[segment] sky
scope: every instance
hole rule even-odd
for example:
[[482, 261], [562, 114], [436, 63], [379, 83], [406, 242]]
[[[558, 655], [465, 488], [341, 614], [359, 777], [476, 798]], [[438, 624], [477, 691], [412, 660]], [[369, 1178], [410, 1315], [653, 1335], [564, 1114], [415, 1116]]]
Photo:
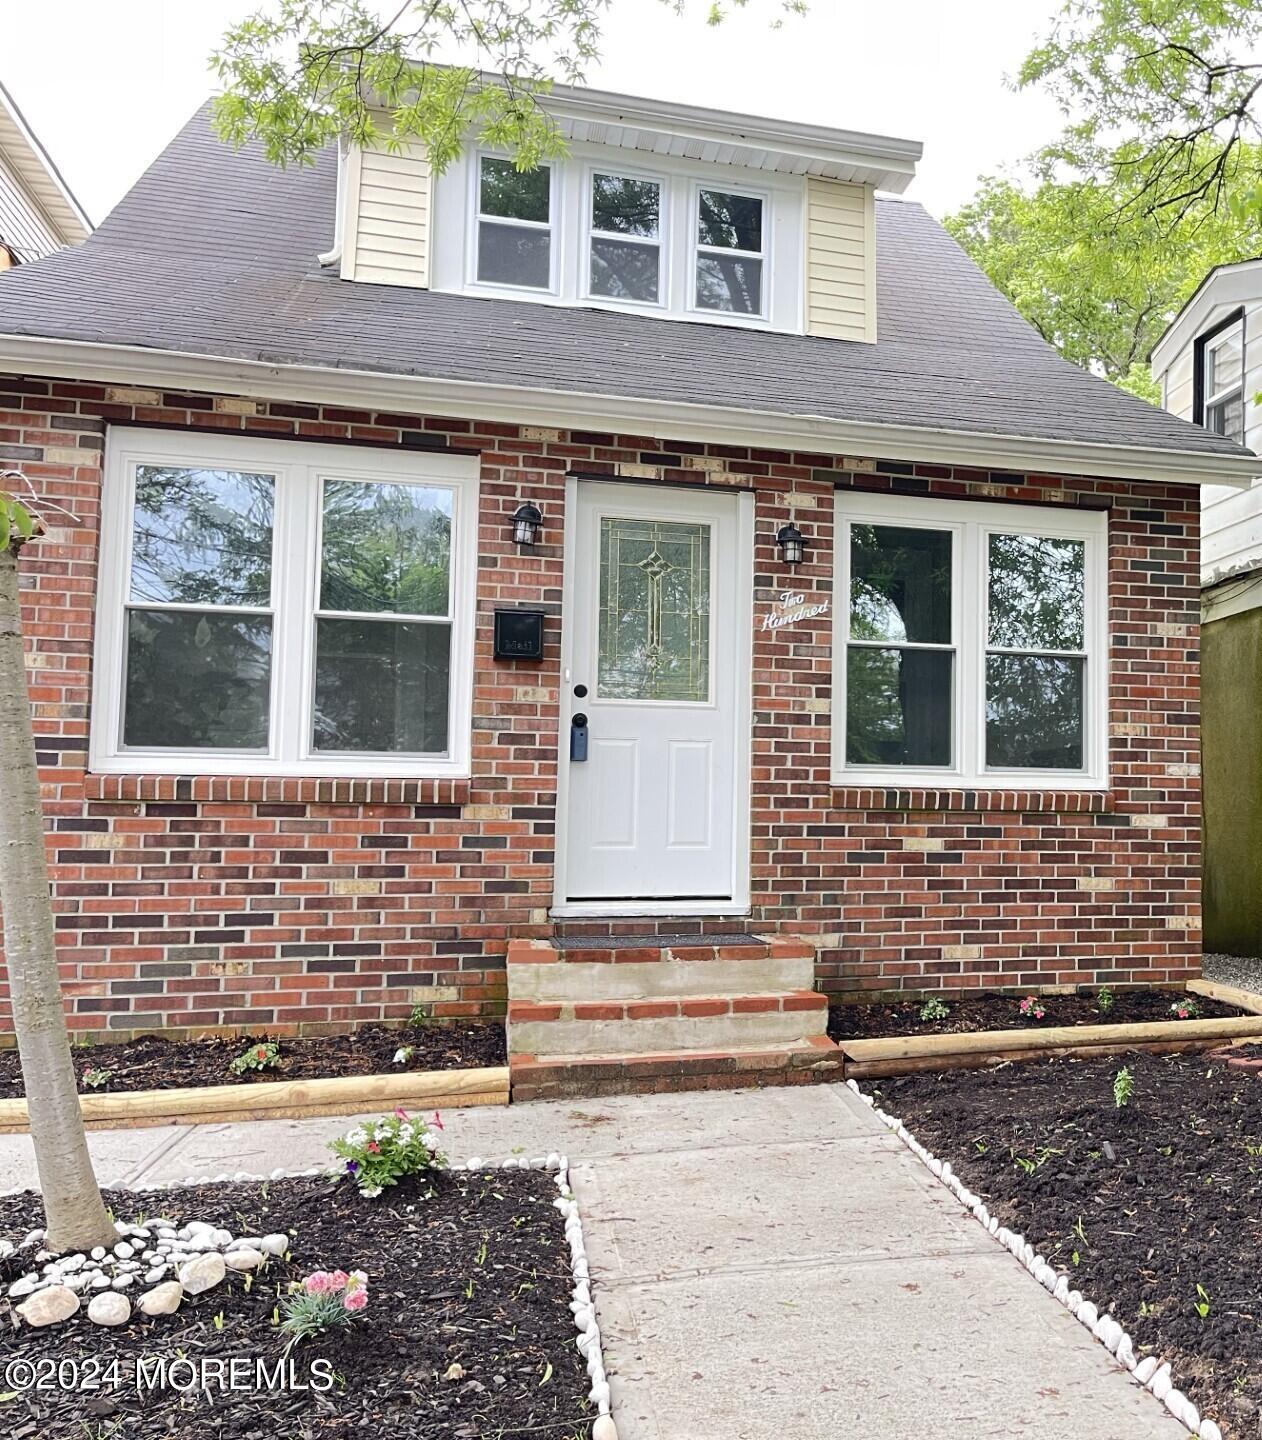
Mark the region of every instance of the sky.
[[[979, 177], [1012, 165], [1060, 130], [1059, 112], [1038, 92], [1013, 93], [1006, 83], [1059, 6], [1059, 0], [884, 0], [811, 0], [808, 15], [771, 28], [777, 0], [755, 0], [716, 30], [704, 24], [705, 0], [688, 0], [683, 19], [658, 0], [614, 0], [606, 21], [602, 60], [587, 73], [588, 84], [616, 91], [921, 140], [926, 150], [909, 195], [940, 217], [969, 199]], [[101, 220], [214, 86], [205, 61], [227, 26], [257, 8], [257, 0], [49, 0], [31, 6], [8, 2], [0, 36], [0, 75], [92, 220]]]

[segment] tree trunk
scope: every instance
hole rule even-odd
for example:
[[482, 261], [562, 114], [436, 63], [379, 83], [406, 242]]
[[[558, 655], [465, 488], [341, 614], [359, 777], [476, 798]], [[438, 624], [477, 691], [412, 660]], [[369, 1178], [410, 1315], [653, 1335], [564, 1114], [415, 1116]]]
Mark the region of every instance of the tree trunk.
[[16, 553], [9, 547], [0, 552], [0, 905], [14, 1019], [32, 1136], [48, 1228], [47, 1248], [55, 1252], [115, 1244], [117, 1237], [103, 1204], [87, 1148], [60, 988], [43, 832], [43, 820], [22, 642]]

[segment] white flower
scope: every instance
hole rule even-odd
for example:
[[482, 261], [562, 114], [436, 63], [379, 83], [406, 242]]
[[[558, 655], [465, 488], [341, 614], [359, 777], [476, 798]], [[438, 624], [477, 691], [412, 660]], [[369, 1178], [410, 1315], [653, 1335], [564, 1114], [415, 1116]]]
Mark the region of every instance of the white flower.
[[366, 1198], [376, 1198], [382, 1194], [382, 1186], [361, 1186], [360, 1191], [361, 1195]]
[[354, 1147], [362, 1147], [366, 1142], [368, 1137], [362, 1127], [356, 1127], [350, 1131], [343, 1137], [343, 1141], [346, 1145]]
[[438, 1133], [431, 1131], [427, 1131], [422, 1138], [424, 1143], [431, 1153], [438, 1153], [442, 1143], [442, 1139]]
[[393, 1057], [393, 1063], [398, 1064], [405, 1064], [411, 1058], [413, 1051], [412, 1047], [404, 1046], [396, 1050]]

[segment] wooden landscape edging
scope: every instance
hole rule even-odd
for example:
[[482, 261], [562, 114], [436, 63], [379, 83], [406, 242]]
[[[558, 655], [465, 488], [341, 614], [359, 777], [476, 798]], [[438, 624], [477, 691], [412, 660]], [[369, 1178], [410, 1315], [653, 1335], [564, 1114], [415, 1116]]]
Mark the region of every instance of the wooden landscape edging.
[[[509, 1103], [509, 1072], [506, 1066], [447, 1070], [159, 1090], [80, 1095], [80, 1106], [87, 1129], [203, 1124], [278, 1118], [303, 1118], [362, 1113], [399, 1107], [428, 1110]], [[17, 1133], [28, 1129], [26, 1099], [0, 1099], [0, 1133]]]
[[1252, 1012], [1246, 1015], [1213, 1019], [1163, 1021], [987, 1031], [944, 1035], [920, 1035], [840, 1041], [846, 1078], [889, 1076], [933, 1070], [979, 1067], [1025, 1059], [1063, 1057], [1089, 1058], [1116, 1055], [1132, 1050], [1163, 1053], [1212, 1048], [1224, 1041], [1241, 1042], [1262, 1037], [1262, 997], [1209, 982], [1192, 981], [1187, 989]]

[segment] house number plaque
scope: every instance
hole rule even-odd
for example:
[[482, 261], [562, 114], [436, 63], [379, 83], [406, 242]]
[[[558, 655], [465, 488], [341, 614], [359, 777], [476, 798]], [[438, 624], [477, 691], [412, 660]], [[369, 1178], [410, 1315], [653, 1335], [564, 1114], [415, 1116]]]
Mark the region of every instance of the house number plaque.
[[780, 593], [763, 619], [761, 627], [762, 631], [775, 630], [805, 620], [825, 615], [829, 609], [829, 599], [811, 600], [802, 592], [785, 591]]

